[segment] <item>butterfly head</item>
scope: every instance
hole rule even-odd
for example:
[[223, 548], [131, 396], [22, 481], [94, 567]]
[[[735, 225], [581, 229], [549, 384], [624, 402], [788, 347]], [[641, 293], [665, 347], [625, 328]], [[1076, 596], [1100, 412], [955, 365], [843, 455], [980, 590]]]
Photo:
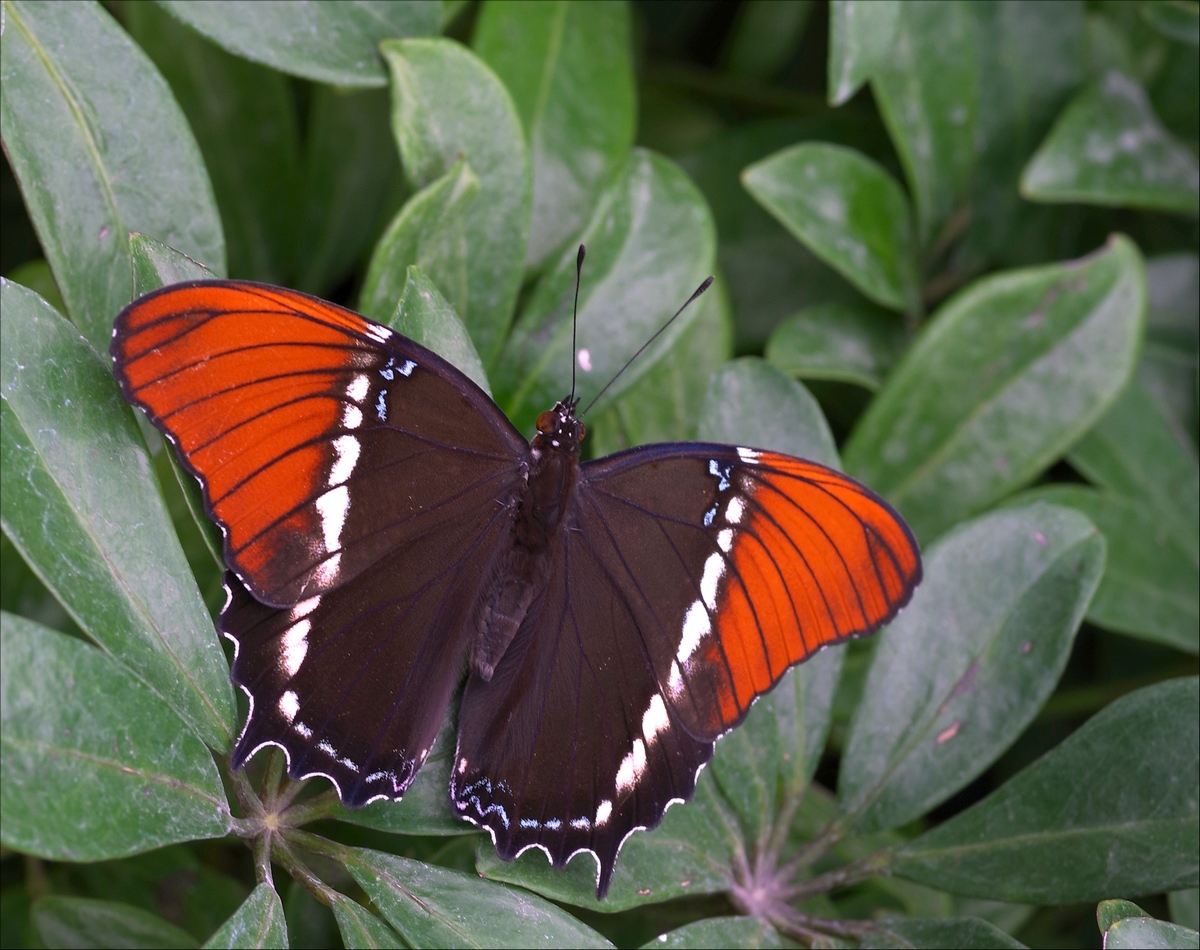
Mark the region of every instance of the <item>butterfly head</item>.
[[556, 403], [554, 408], [541, 413], [536, 420], [537, 434], [532, 442], [535, 455], [548, 451], [566, 451], [573, 455], [578, 455], [579, 445], [586, 433], [586, 426], [574, 415], [579, 400], [572, 398]]

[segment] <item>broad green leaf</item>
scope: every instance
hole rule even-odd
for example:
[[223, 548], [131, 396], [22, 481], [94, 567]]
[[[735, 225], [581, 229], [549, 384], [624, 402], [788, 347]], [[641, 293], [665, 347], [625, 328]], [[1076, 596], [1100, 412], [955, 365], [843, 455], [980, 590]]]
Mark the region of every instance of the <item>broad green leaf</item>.
[[842, 759], [838, 788], [841, 821], [863, 833], [896, 827], [925, 813], [978, 776], [1014, 742], [1052, 693], [1069, 656], [1077, 629], [1103, 572], [1105, 544], [1095, 527], [1077, 512], [1046, 505], [994, 512], [964, 525], [942, 539], [925, 556], [925, 577], [910, 603], [880, 637]]
[[1165, 36], [1194, 47], [1200, 45], [1200, 6], [1193, 0], [1156, 0], [1142, 5], [1142, 16]]
[[600, 195], [622, 169], [634, 138], [636, 105], [628, 6], [623, 3], [570, 3], [565, 0], [537, 3], [490, 0], [482, 5], [472, 41], [476, 52], [506, 86], [524, 126], [532, 165], [532, 216], [525, 265], [541, 267], [584, 228]]
[[1139, 379], [1135, 378], [1108, 411], [1068, 453], [1068, 461], [1092, 482], [1125, 495], [1147, 501], [1169, 522], [1195, 537], [1200, 528], [1200, 472], [1195, 447], [1185, 434], [1174, 429], [1166, 414]]
[[1195, 888], [1171, 892], [1168, 896], [1168, 904], [1172, 921], [1193, 930], [1200, 930], [1200, 889]]
[[[712, 220], [703, 198], [679, 168], [658, 155], [635, 149], [620, 177], [605, 196], [581, 238], [588, 249], [579, 294], [576, 392], [585, 408], [633, 354], [661, 328], [712, 271], [716, 240]], [[500, 403], [517, 427], [529, 432], [537, 414], [568, 394], [572, 379], [571, 318], [576, 279], [576, 250], [565, 252], [543, 276], [516, 323], [504, 357], [491, 376]], [[617, 379], [594, 408], [601, 410], [634, 385], [674, 344], [699, 313], [694, 304]]]
[[277, 2], [240, 3], [232, 0], [158, 0], [172, 14], [231, 53], [302, 78], [341, 87], [386, 86], [387, 76], [378, 49], [381, 40], [434, 35], [440, 31], [440, 10], [438, 4], [411, 0], [358, 0], [354, 3], [326, 2], [301, 3]]
[[385, 90], [352, 92], [327, 86], [314, 87], [307, 116], [303, 164], [303, 205], [297, 227], [294, 270], [297, 289], [316, 294], [326, 293], [347, 278], [401, 204], [402, 174], [389, 127], [389, 98]]
[[105, 950], [116, 947], [132, 950], [185, 950], [197, 947], [197, 942], [191, 935], [153, 914], [127, 904], [65, 896], [52, 896], [41, 899], [33, 905], [31, 917], [39, 935], [48, 947], [69, 947], [78, 950]]
[[422, 188], [447, 172], [463, 156], [480, 183], [477, 197], [464, 211], [463, 228], [466, 239], [467, 281], [466, 308], [460, 313], [487, 368], [491, 369], [500, 350], [521, 282], [529, 231], [531, 198], [530, 155], [513, 102], [501, 82], [475, 55], [452, 41], [436, 39], [386, 42], [382, 49], [392, 75], [392, 127], [409, 182]]
[[656, 442], [686, 441], [695, 438], [698, 413], [712, 376], [732, 355], [732, 319], [723, 281], [718, 281], [695, 305], [700, 311], [672, 349], [606, 412], [598, 417], [591, 415], [587, 418], [590, 457], [601, 457], [632, 446]]
[[1140, 917], [1147, 916], [1145, 911], [1140, 907], [1132, 902], [1120, 899], [1103, 900], [1097, 905], [1096, 914], [1097, 925], [1102, 933], [1118, 920], [1128, 917]]
[[738, 76], [769, 77], [786, 66], [798, 48], [815, 4], [812, 0], [747, 0], [739, 6], [722, 59], [727, 71]]
[[1200, 680], [1194, 677], [1168, 681], [1136, 691], [1110, 704], [1061, 744], [978, 803], [896, 850], [892, 872], [947, 891], [1004, 900], [1055, 903], [1097, 900], [1114, 893], [1138, 895], [1195, 886], [1200, 859], [1198, 772], [1200, 768]]
[[6, 274], [7, 279], [22, 285], [35, 292], [61, 313], [66, 313], [66, 307], [53, 276], [48, 263], [43, 257], [27, 261]]
[[752, 917], [711, 917], [696, 921], [660, 935], [642, 946], [642, 950], [656, 950], [661, 947], [670, 950], [704, 950], [715, 947], [752, 950], [783, 947], [784, 943], [778, 932], [768, 923]]
[[878, 68], [885, 63], [891, 52], [893, 39], [900, 14], [900, 3], [895, 0], [875, 0], [869, 3], [858, 0], [832, 0], [829, 10], [830, 23], [827, 94], [830, 105], [838, 106], [850, 99], [865, 82], [872, 78]]
[[1077, 203], [1167, 211], [1195, 216], [1200, 210], [1200, 167], [1194, 154], [1161, 125], [1141, 85], [1114, 70], [1096, 85], [1081, 93], [1067, 109], [1026, 168], [1021, 179], [1021, 193], [1031, 201]]
[[974, 144], [979, 94], [977, 66], [978, 47], [986, 38], [977, 37], [975, 20], [965, 0], [951, 0], [941, 3], [900, 3], [893, 34], [883, 56], [876, 61], [871, 80], [872, 90], [905, 171], [916, 212], [916, 233], [922, 247], [934, 240], [952, 212], [966, 194], [975, 157]]
[[1200, 946], [1200, 932], [1147, 916], [1122, 918], [1103, 932], [1103, 945], [1106, 950], [1197, 950]]
[[394, 313], [407, 281], [409, 266], [419, 267], [456, 313], [464, 313], [468, 304], [468, 243], [466, 214], [477, 196], [480, 184], [464, 160], [460, 160], [444, 175], [410, 198], [377, 243], [359, 296], [358, 311], [374, 320], [384, 321]]
[[232, 56], [195, 33], [154, 3], [133, 3], [123, 7], [125, 26], [166, 78], [196, 137], [212, 184], [224, 229], [230, 275], [273, 283], [286, 283], [290, 278], [299, 186], [299, 132], [289, 80], [277, 72]]
[[1087, 610], [1088, 620], [1102, 627], [1162, 643], [1193, 654], [1200, 653], [1200, 549], [1195, 528], [1181, 530], [1176, 516], [1166, 515], [1138, 499], [1076, 485], [1055, 485], [1032, 489], [1013, 497], [1014, 504], [1036, 500], [1072, 508], [1085, 514], [1107, 539], [1107, 558], [1101, 583]]
[[1080, 437], [1110, 406], [1133, 371], [1145, 313], [1145, 283], [1140, 254], [1127, 238], [1116, 236], [1098, 252], [1082, 260], [1010, 272], [980, 280], [943, 306], [905, 355], [853, 431], [844, 452], [847, 471], [887, 497], [903, 513], [919, 539], [929, 539], [1033, 479]]
[[227, 662], [171, 524], [131, 410], [123, 403], [107, 366], [68, 323], [32, 293], [5, 280], [2, 284], [4, 321], [0, 321], [0, 466], [4, 488], [0, 501], [3, 528], [39, 576], [89, 635], [171, 705], [183, 720], [214, 749], [228, 749], [234, 710]]
[[87, 644], [6, 612], [0, 615], [0, 643], [4, 652], [0, 666], [3, 780], [0, 786], [4, 817], [2, 831], [4, 846], [53, 860], [96, 861], [137, 853], [180, 841], [224, 836], [233, 824], [218, 773], [207, 748], [184, 727], [172, 710], [114, 660]]
[[[608, 895], [602, 903], [596, 900], [597, 863], [590, 852], [577, 853], [562, 871], [553, 869], [543, 852], [533, 848], [512, 862], [501, 861], [489, 839], [482, 838], [476, 852], [477, 871], [488, 879], [516, 884], [556, 901], [610, 914], [641, 905], [662, 902], [682, 897], [721, 893], [728, 890], [734, 851], [741, 837], [737, 818], [716, 787], [710, 767], [701, 771], [692, 800], [669, 808], [658, 828], [629, 836], [619, 854]], [[717, 742], [715, 757], [723, 756], [723, 742]]]
[[1148, 259], [1146, 263], [1148, 302], [1146, 337], [1138, 377], [1150, 393], [1165, 410], [1173, 431], [1196, 445], [1198, 424], [1197, 401], [1197, 367], [1200, 360], [1200, 322], [1196, 315], [1200, 310], [1200, 259], [1193, 253], [1178, 253]]
[[900, 187], [882, 167], [852, 149], [823, 143], [806, 143], [784, 150], [744, 170], [743, 182], [752, 195], [818, 257], [834, 268], [870, 299], [893, 309], [914, 312], [920, 305], [913, 233], [907, 199]]
[[107, 352], [113, 318], [131, 298], [128, 232], [141, 231], [200, 260], [220, 275], [225, 269], [225, 245], [213, 194], [196, 141], [169, 88], [150, 61], [98, 3], [50, 4], [3, 0], [4, 28], [0, 42], [0, 120], [5, 150], [41, 244], [72, 319], [98, 351]]
[[986, 920], [966, 917], [942, 919], [921, 918], [885, 920], [878, 923], [881, 932], [869, 933], [858, 944], [860, 950], [921, 948], [925, 950], [995, 950], [999, 948], [1021, 948], [1025, 946]]
[[209, 939], [203, 946], [208, 950], [222, 948], [289, 948], [288, 934], [282, 903], [274, 888], [270, 884], [260, 883], [235, 914], [226, 921]]
[[374, 948], [400, 948], [406, 946], [399, 936], [379, 918], [353, 900], [338, 895], [332, 904], [332, 908], [344, 945], [349, 950], [374, 950]]
[[400, 333], [427, 347], [452, 363], [468, 376], [490, 396], [490, 389], [485, 371], [469, 335], [454, 309], [440, 293], [438, 287], [419, 267], [410, 266], [407, 271], [407, 279], [395, 312], [388, 323]]
[[768, 340], [765, 353], [767, 359], [787, 374], [801, 378], [834, 380], [853, 383], [873, 391], [878, 389], [908, 343], [908, 337], [902, 322], [896, 316], [869, 305], [829, 304], [806, 308], [779, 325]]
[[344, 864], [386, 919], [411, 946], [535, 947], [544, 943], [580, 947], [612, 947], [607, 940], [559, 908], [537, 896], [509, 889], [471, 875], [379, 852], [359, 849]]
[[834, 468], [841, 466], [831, 432], [818, 403], [801, 383], [791, 379], [769, 363], [759, 358], [747, 357], [727, 363], [713, 378], [701, 406], [697, 434], [697, 439], [767, 449], [809, 459]]

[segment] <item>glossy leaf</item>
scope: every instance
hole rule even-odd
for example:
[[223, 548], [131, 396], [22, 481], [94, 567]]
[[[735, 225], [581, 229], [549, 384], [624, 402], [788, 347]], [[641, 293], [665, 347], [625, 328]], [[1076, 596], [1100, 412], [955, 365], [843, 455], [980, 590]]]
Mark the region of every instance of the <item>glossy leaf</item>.
[[95, 861], [133, 854], [178, 841], [222, 837], [233, 825], [218, 773], [208, 751], [180, 722], [172, 710], [114, 660], [87, 644], [11, 614], [2, 613], [1, 715], [4, 780], [0, 785], [4, 816], [2, 832], [4, 846], [53, 860]]
[[663, 934], [643, 945], [642, 950], [656, 950], [660, 948], [671, 950], [705, 950], [712, 947], [753, 949], [782, 948], [784, 944], [778, 932], [766, 922], [752, 917], [711, 917], [699, 920]]
[[1054, 903], [1097, 900], [1114, 893], [1138, 895], [1195, 886], [1200, 865], [1200, 829], [1197, 778], [1200, 763], [1200, 682], [1195, 677], [1168, 681], [1136, 691], [1113, 702], [1052, 751], [1015, 776], [988, 797], [897, 850], [893, 873], [942, 889], [1003, 900]]
[[841, 820], [863, 833], [895, 827], [922, 815], [978, 776], [1014, 742], [1052, 693], [1069, 656], [1077, 629], [1103, 572], [1105, 544], [1095, 527], [1078, 513], [1046, 504], [983, 515], [946, 536], [925, 554], [925, 577], [910, 603], [880, 637], [842, 759], [838, 788]]
[[6, 153], [42, 246], [73, 320], [98, 351], [107, 352], [113, 317], [131, 298], [129, 231], [141, 231], [177, 248], [221, 274], [225, 267], [225, 245], [212, 191], [197, 144], [169, 88], [151, 62], [98, 3], [81, 3], [62, 6], [4, 0], [5, 25], [0, 42], [0, 121]]
[[1132, 79], [1112, 71], [1098, 84], [1082, 93], [1064, 113], [1022, 174], [1021, 191], [1027, 199], [1046, 202], [1067, 202], [1168, 211], [1193, 215], [1200, 213], [1200, 167], [1194, 154], [1161, 125], [1143, 89]]
[[66, 896], [51, 896], [38, 901], [33, 907], [31, 916], [38, 933], [46, 946], [101, 950], [105, 948], [120, 947], [132, 950], [168, 950], [194, 948], [198, 944], [191, 935], [155, 915], [127, 904]]
[[1180, 950], [1195, 950], [1200, 947], [1200, 934], [1193, 930], [1147, 916], [1122, 918], [1104, 932], [1103, 947], [1107, 950]]
[[383, 40], [435, 35], [440, 31], [440, 6], [415, 0], [358, 0], [353, 4], [320, 2], [300, 4], [285, 2], [261, 2], [245, 4], [229, 0], [159, 0], [173, 15], [233, 54], [315, 82], [345, 87], [385, 86], [387, 77], [377, 46]]
[[870, 299], [896, 310], [916, 311], [919, 302], [912, 227], [906, 196], [891, 176], [879, 165], [852, 149], [821, 143], [805, 143], [782, 151], [744, 170], [742, 181], [753, 196], [818, 257], [834, 268]]
[[831, 0], [829, 17], [830, 23], [827, 96], [830, 104], [836, 106], [848, 101], [886, 60], [890, 53], [900, 11], [900, 3], [895, 0], [875, 0], [869, 3], [853, 0]]
[[835, 468], [841, 467], [837, 450], [827, 423], [818, 403], [803, 385], [789, 378], [769, 363], [759, 358], [744, 358], [726, 363], [712, 380], [701, 406], [697, 439], [768, 449], [810, 459]]
[[976, 64], [979, 39], [969, 3], [954, 0], [935, 4], [898, 4], [899, 12], [889, 46], [874, 67], [871, 82], [874, 95], [905, 171], [916, 212], [917, 235], [921, 245], [927, 245], [937, 234], [958, 202], [965, 196], [974, 162], [974, 141], [979, 93]]
[[[677, 166], [650, 152], [635, 149], [620, 178], [608, 192], [580, 239], [588, 249], [579, 296], [576, 393], [585, 407], [631, 356], [680, 308], [712, 269], [716, 241], [711, 218], [703, 198]], [[501, 405], [522, 431], [530, 431], [537, 414], [568, 394], [571, 382], [571, 315], [576, 279], [576, 249], [563, 254], [543, 276], [516, 323], [504, 357], [491, 376]], [[600, 411], [633, 386], [674, 344], [699, 313], [693, 305], [611, 386], [592, 411]]]
[[359, 848], [345, 865], [389, 923], [413, 946], [443, 945], [522, 948], [549, 943], [579, 947], [612, 947], [609, 942], [571, 916], [540, 897], [505, 888], [473, 876], [379, 852]]
[[1195, 448], [1185, 434], [1174, 429], [1166, 414], [1140, 381], [1134, 379], [1109, 410], [1071, 450], [1067, 457], [1072, 465], [1094, 483], [1131, 497], [1148, 501], [1166, 519], [1194, 537], [1200, 529], [1200, 471]]
[[859, 950], [881, 950], [885, 948], [920, 948], [927, 950], [993, 950], [1012, 948], [1016, 950], [1025, 946], [988, 921], [977, 918], [955, 918], [943, 919], [916, 918], [887, 920], [879, 922], [880, 932], [870, 933], [859, 942]]
[[338, 895], [331, 905], [344, 944], [347, 950], [374, 950], [374, 948], [400, 948], [406, 946], [400, 937], [380, 919], [355, 901]]
[[271, 884], [260, 883], [234, 915], [214, 933], [204, 945], [207, 950], [222, 948], [285, 948], [290, 947], [282, 902]]
[[[3, 529], [84, 631], [170, 704], [184, 721], [214, 749], [228, 748], [234, 709], [226, 659], [166, 511], [131, 410], [123, 403], [107, 366], [69, 324], [33, 293], [3, 280], [3, 319], [0, 323], [1, 459], [4, 489], [0, 501]], [[41, 371], [49, 365], [58, 368], [52, 375]]]
[[767, 342], [765, 357], [786, 373], [800, 378], [833, 380], [853, 383], [873, 391], [878, 389], [908, 343], [908, 337], [902, 323], [896, 316], [867, 305], [830, 304], [806, 308], [778, 326]]
[[1079, 510], [1093, 522], [1107, 540], [1107, 559], [1103, 577], [1087, 612], [1088, 620], [1104, 628], [1163, 643], [1193, 654], [1200, 653], [1200, 548], [1195, 529], [1180, 528], [1178, 520], [1157, 510], [1138, 499], [1076, 485], [1054, 485], [1034, 489], [1016, 496], [1014, 501], [1038, 500]]
[[394, 313], [407, 281], [409, 266], [419, 267], [456, 313], [465, 313], [468, 305], [468, 279], [469, 267], [466, 226], [466, 214], [478, 195], [479, 183], [464, 160], [460, 160], [444, 175], [410, 198], [376, 244], [358, 302], [358, 311], [376, 321], [384, 321]]
[[485, 64], [458, 44], [445, 40], [410, 40], [385, 43], [382, 48], [392, 76], [392, 126], [408, 180], [416, 187], [424, 187], [445, 173], [463, 156], [480, 183], [477, 197], [464, 211], [463, 228], [466, 239], [467, 280], [466, 309], [460, 313], [486, 366], [490, 368], [501, 347], [520, 285], [529, 231], [531, 196], [530, 157], [515, 107], [503, 85]]
[[307, 118], [303, 164], [303, 195], [295, 248], [295, 276], [297, 289], [324, 295], [348, 277], [399, 207], [402, 175], [388, 123], [389, 97], [384, 89], [354, 92], [319, 85], [313, 89]]
[[1011, 272], [980, 280], [944, 305], [893, 372], [852, 433], [844, 452], [847, 471], [883, 494], [899, 508], [918, 537], [927, 540], [1033, 479], [1085, 432], [1112, 403], [1133, 371], [1145, 313], [1144, 273], [1138, 250], [1124, 237], [1114, 237], [1103, 250], [1079, 261]]
[[525, 263], [539, 268], [584, 228], [600, 195], [622, 169], [633, 141], [636, 105], [628, 6], [623, 3], [571, 3], [564, 0], [536, 3], [490, 0], [481, 7], [473, 39], [474, 50], [506, 86], [524, 126], [532, 165], [532, 217]]

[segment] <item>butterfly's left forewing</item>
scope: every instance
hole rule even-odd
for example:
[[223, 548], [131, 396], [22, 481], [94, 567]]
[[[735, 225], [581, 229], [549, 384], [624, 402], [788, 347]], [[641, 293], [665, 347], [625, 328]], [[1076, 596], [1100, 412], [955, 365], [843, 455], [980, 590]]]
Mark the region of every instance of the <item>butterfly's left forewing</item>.
[[715, 445], [665, 445], [639, 448], [585, 466], [553, 560], [555, 575], [490, 682], [471, 676], [463, 700], [451, 790], [458, 813], [490, 829], [503, 858], [537, 844], [560, 866], [579, 849], [597, 854], [599, 894], [606, 892], [619, 848], [632, 829], [657, 825], [670, 801], [691, 798], [698, 769], [711, 757], [714, 740], [743, 719], [754, 699], [773, 686], [788, 668], [824, 646], [877, 629], [907, 601], [921, 574], [916, 542], [893, 510], [869, 490], [830, 468], [773, 453]]

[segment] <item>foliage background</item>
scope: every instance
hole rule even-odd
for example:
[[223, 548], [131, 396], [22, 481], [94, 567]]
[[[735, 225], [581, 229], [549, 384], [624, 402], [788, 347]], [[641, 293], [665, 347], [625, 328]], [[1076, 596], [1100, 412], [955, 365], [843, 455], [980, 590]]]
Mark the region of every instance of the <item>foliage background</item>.
[[[0, 916], [3, 946], [327, 946], [531, 943], [653, 945], [1073, 946], [1197, 946], [1199, 511], [1196, 456], [1200, 77], [1197, 3], [683, 3], [597, 4], [57, 4], [2, 2], [3, 529], [3, 805]], [[342, 813], [323, 789], [280, 782], [279, 761], [231, 777], [224, 756], [240, 718], [210, 617], [219, 607], [219, 546], [159, 439], [121, 403], [106, 365], [111, 319], [138, 292], [205, 272], [283, 283], [354, 306], [449, 354], [522, 426], [565, 390], [574, 246], [588, 242], [579, 331], [595, 365], [582, 381], [585, 402], [710, 271], [719, 282], [597, 405], [589, 420], [593, 454], [645, 441], [699, 437], [764, 445], [838, 464], [890, 498], [911, 522], [926, 552], [926, 583], [888, 631], [798, 667], [719, 748], [695, 798], [624, 849], [608, 902], [595, 904], [588, 857], [554, 873], [536, 852], [509, 866], [446, 809], [444, 747], [402, 805]], [[260, 801], [285, 811], [285, 835], [264, 835]]]

